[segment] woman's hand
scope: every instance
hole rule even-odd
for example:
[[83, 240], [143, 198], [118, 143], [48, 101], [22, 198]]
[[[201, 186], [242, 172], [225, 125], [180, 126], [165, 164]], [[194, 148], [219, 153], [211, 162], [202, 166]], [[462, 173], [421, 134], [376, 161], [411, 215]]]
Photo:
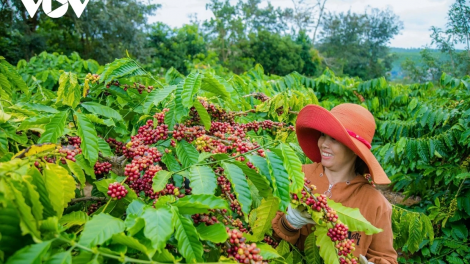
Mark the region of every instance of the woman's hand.
[[307, 210], [303, 211], [302, 211], [298, 208], [292, 208], [290, 204], [289, 205], [287, 210], [286, 219], [293, 228], [299, 229], [303, 226], [307, 224], [316, 224], [312, 219], [310, 214], [309, 214]]

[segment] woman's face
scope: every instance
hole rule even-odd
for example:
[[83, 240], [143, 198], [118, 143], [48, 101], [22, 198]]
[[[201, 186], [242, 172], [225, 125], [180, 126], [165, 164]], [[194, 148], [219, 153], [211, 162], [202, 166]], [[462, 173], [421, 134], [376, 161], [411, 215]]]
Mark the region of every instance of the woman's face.
[[345, 166], [354, 166], [356, 158], [356, 154], [345, 145], [326, 134], [322, 133], [318, 141], [318, 146], [320, 150], [321, 156], [321, 162], [323, 166], [333, 171], [337, 171], [346, 168]]

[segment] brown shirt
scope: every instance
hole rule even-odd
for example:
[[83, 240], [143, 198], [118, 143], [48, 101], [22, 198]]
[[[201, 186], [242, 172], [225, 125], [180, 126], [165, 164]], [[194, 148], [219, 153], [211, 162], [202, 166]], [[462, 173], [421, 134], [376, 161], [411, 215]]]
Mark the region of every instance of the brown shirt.
[[[331, 188], [331, 199], [345, 206], [355, 208], [359, 208], [361, 214], [374, 226], [384, 230], [380, 233], [372, 235], [367, 235], [363, 232], [349, 232], [349, 238], [354, 239], [356, 244], [356, 249], [353, 254], [357, 257], [361, 254], [365, 256], [370, 262], [377, 264], [397, 264], [397, 254], [393, 247], [393, 235], [391, 221], [392, 207], [379, 191], [377, 191], [363, 176], [358, 176], [348, 183], [345, 182], [337, 183]], [[302, 250], [306, 238], [311, 232], [313, 225], [309, 224], [298, 230], [292, 228], [285, 219], [284, 214], [279, 212], [272, 222], [273, 228], [277, 236], [297, 246]], [[329, 189], [328, 177], [319, 175], [323, 172], [323, 168], [320, 163], [315, 164], [303, 165], [303, 171], [307, 179], [317, 187], [316, 193], [322, 194]]]

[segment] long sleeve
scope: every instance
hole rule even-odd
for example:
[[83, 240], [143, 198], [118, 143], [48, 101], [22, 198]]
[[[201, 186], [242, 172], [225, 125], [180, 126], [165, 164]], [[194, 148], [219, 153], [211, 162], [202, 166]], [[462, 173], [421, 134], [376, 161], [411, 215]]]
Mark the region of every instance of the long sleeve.
[[384, 230], [382, 232], [374, 235], [371, 243], [367, 251], [366, 257], [368, 261], [377, 264], [397, 264], [397, 254], [393, 247], [393, 234], [391, 220], [392, 210], [391, 206], [386, 208], [380, 208], [383, 210], [378, 210], [377, 215], [377, 220], [375, 226]]

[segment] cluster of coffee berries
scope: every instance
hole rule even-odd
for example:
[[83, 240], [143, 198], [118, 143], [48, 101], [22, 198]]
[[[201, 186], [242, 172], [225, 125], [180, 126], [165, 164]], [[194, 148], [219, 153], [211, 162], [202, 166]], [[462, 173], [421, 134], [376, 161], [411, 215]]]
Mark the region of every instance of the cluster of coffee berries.
[[83, 152], [82, 151], [79, 147], [75, 147], [78, 145], [76, 144], [73, 145], [70, 145], [64, 146], [58, 150], [58, 151], [61, 156], [63, 156], [61, 159], [62, 164], [66, 164], [66, 160], [64, 159], [67, 159], [75, 162], [76, 161], [75, 156]]
[[277, 247], [279, 243], [272, 238], [272, 237], [265, 235], [264, 239], [263, 241], [270, 245], [274, 248], [276, 248]]
[[101, 162], [97, 161], [94, 167], [94, 171], [96, 175], [101, 175], [108, 174], [112, 167], [112, 164], [108, 162]]
[[98, 209], [102, 204], [100, 201], [95, 202], [97, 203], [93, 203], [88, 207], [87, 211], [87, 215], [90, 215], [97, 211]]
[[111, 87], [111, 85], [115, 86], [120, 87], [120, 84], [118, 80], [114, 80], [116, 81], [112, 81], [106, 84], [106, 88], [110, 89], [109, 88]]
[[190, 195], [192, 191], [192, 189], [190, 188], [185, 189], [183, 188], [179, 188], [170, 183], [166, 185], [164, 189], [158, 192], [154, 192], [153, 194], [147, 196], [151, 197], [149, 198], [156, 199], [154, 200], [154, 204], [157, 202], [159, 197], [167, 195], [171, 195], [181, 198], [187, 195]]
[[355, 250], [355, 246], [354, 239], [349, 239], [337, 243], [335, 246], [337, 248], [339, 257], [340, 256], [348, 256], [351, 252]]
[[[144, 84], [134, 83], [134, 85], [130, 87], [138, 90], [139, 94], [142, 94], [143, 91], [147, 91], [145, 92], [149, 93], [155, 88], [152, 86], [145, 86]], [[126, 85], [124, 88], [124, 89], [126, 92], [129, 87], [129, 86]]]
[[341, 223], [337, 223], [334, 227], [329, 229], [327, 234], [332, 240], [333, 241], [340, 241], [345, 239], [348, 235], [348, 229], [345, 225]]
[[116, 155], [122, 155], [123, 153], [123, 149], [124, 143], [121, 142], [116, 140], [116, 139], [109, 137], [106, 141], [109, 145], [112, 150], [113, 150]]
[[341, 257], [339, 258], [340, 264], [357, 264], [359, 263], [357, 259], [358, 258], [348, 256], [347, 258]]
[[220, 187], [222, 191], [222, 192], [226, 193], [230, 193], [231, 187], [231, 185], [228, 179], [224, 176], [219, 176], [217, 179], [217, 183]]
[[263, 261], [263, 257], [260, 254], [260, 250], [255, 243], [249, 244], [245, 243], [246, 239], [244, 238], [242, 233], [236, 229], [232, 230], [226, 227], [227, 232], [229, 236], [228, 242], [230, 247], [226, 249], [228, 257], [232, 257], [236, 259], [238, 263], [246, 263], [261, 264], [268, 263]]
[[124, 198], [127, 194], [128, 192], [125, 187], [118, 182], [114, 182], [116, 183], [111, 183], [108, 187], [108, 192], [106, 193], [114, 199], [120, 199]]
[[141, 177], [141, 171], [148, 168], [161, 160], [162, 154], [154, 147], [149, 148], [150, 147], [144, 146], [148, 148], [143, 153], [142, 156], [138, 155], [133, 157], [131, 163], [126, 165], [125, 170], [125, 176], [128, 176], [127, 181], [130, 182], [135, 181]]
[[191, 142], [197, 138], [200, 137], [205, 134], [205, 130], [203, 126], [199, 126], [187, 127], [185, 125], [181, 124], [176, 124], [173, 128], [173, 139], [178, 140], [176, 141], [186, 140], [187, 142]]
[[[216, 106], [216, 105], [209, 103], [203, 99], [199, 99], [200, 102], [204, 107], [207, 111], [213, 121], [227, 122], [233, 124], [235, 115], [233, 112], [228, 112], [222, 108]], [[188, 122], [188, 125], [195, 124], [199, 124], [200, 122], [200, 117], [195, 107], [191, 107], [190, 110], [190, 114], [189, 114], [191, 118]]]
[[315, 185], [310, 185], [310, 181], [304, 178], [305, 186], [306, 187], [301, 193], [302, 197], [297, 197], [299, 195], [293, 194], [293, 203], [301, 203], [309, 207], [314, 211], [322, 213], [322, 218], [328, 223], [332, 225], [332, 228], [329, 228], [327, 234], [335, 245], [337, 249], [337, 253], [339, 257], [340, 263], [357, 264], [357, 258], [353, 256], [352, 252], [355, 248], [354, 240], [348, 239], [348, 227], [338, 220], [338, 216], [335, 210], [328, 206], [328, 199], [326, 195], [322, 194], [315, 197], [305, 190], [309, 189], [316, 190]]
[[166, 140], [168, 137], [168, 125], [164, 124], [159, 125], [154, 128], [154, 124], [153, 120], [147, 120], [146, 124], [142, 126], [138, 129], [138, 133], [135, 137], [142, 139], [144, 143], [148, 145], [153, 144], [160, 140]]
[[158, 125], [159, 124], [164, 124], [165, 115], [169, 110], [168, 108], [164, 108], [161, 113], [155, 113], [153, 117], [156, 119]]
[[69, 136], [71, 137], [67, 137], [68, 141], [68, 144], [73, 146], [77, 148], [79, 148], [81, 143], [81, 141], [80, 137], [76, 136]]
[[[327, 196], [323, 194], [319, 196], [318, 196], [316, 200], [312, 197], [307, 198], [305, 203], [313, 209], [311, 210], [315, 210], [319, 212], [323, 209], [327, 208], [328, 207], [326, 197]], [[303, 192], [305, 192], [304, 190]]]
[[255, 93], [254, 96], [254, 98], [259, 100], [263, 102], [268, 101], [270, 98], [263, 93]]
[[100, 75], [96, 74], [94, 74], [88, 73], [85, 77], [85, 79], [92, 83], [92, 84], [99, 83]]
[[227, 194], [230, 199], [230, 206], [232, 211], [237, 213], [237, 214], [241, 216], [243, 214], [240, 203], [239, 202], [236, 198], [234, 194], [232, 193], [228, 194]]
[[194, 224], [203, 223], [207, 226], [213, 225], [214, 224], [219, 223], [219, 222], [216, 216], [211, 214], [195, 214], [191, 216], [193, 220]]

